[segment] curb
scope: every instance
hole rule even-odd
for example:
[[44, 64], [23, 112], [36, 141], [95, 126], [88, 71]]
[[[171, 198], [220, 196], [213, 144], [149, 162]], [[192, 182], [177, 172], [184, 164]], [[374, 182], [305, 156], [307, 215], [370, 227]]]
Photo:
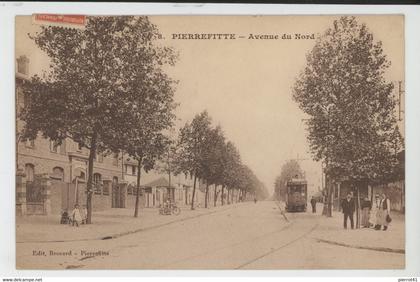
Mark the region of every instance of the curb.
[[344, 243], [333, 241], [326, 240], [317, 238], [313, 238], [318, 242], [335, 245], [352, 248], [358, 249], [373, 250], [371, 251], [387, 252], [394, 253], [405, 254], [405, 249], [396, 249], [381, 247], [370, 247], [366, 246], [352, 245]]
[[231, 209], [231, 205], [230, 207], [220, 210], [213, 211], [196, 215], [175, 220], [160, 224], [147, 227], [140, 228], [120, 233], [117, 233], [112, 235], [94, 239], [97, 240], [106, 240], [113, 239], [132, 234], [144, 231], [146, 231], [158, 228], [180, 222], [192, 219], [198, 218], [204, 216], [213, 214], [218, 212], [225, 211]]
[[104, 236], [99, 237], [79, 239], [67, 240], [49, 240], [27, 241], [17, 241], [16, 244], [33, 243], [52, 243], [75, 242], [87, 241], [102, 240], [106, 240], [115, 239], [124, 236], [137, 233], [139, 232], [151, 230], [172, 224], [200, 217], [213, 214], [219, 212], [225, 211], [230, 209], [235, 205], [229, 205], [225, 208], [220, 210], [215, 210], [205, 213], [189, 216], [179, 219], [177, 219], [167, 222], [156, 225], [153, 225], [136, 229]]

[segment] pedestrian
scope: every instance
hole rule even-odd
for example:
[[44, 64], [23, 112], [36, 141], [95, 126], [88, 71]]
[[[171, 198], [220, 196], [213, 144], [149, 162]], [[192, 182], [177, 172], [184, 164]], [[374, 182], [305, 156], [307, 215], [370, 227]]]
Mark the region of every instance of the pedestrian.
[[347, 220], [349, 217], [351, 225], [351, 229], [354, 229], [354, 221], [353, 216], [355, 209], [355, 204], [350, 193], [349, 192], [344, 200], [343, 199], [342, 205], [342, 209], [344, 216], [344, 228], [347, 229]]
[[71, 214], [72, 221], [72, 225], [73, 227], [76, 223], [77, 228], [79, 226], [79, 222], [83, 221], [82, 220], [82, 217], [79, 209], [79, 205], [75, 203], [74, 208]]
[[379, 216], [380, 199], [380, 195], [376, 193], [374, 201], [371, 206], [370, 219], [369, 219], [371, 226], [372, 226], [376, 229], [380, 229]]
[[61, 214], [60, 224], [68, 224], [69, 222], [69, 216], [67, 210], [63, 210]]
[[81, 214], [82, 220], [82, 224], [86, 224], [87, 222], [87, 210], [86, 205], [83, 205], [82, 207]]
[[310, 203], [311, 203], [312, 209], [312, 213], [316, 213], [316, 204], [317, 202], [314, 196], [312, 196]]
[[382, 193], [381, 200], [379, 208], [379, 228], [375, 229], [377, 230], [381, 230], [381, 224], [383, 227], [383, 231], [386, 231], [388, 228], [390, 221], [391, 223], [390, 211], [391, 205], [390, 200], [385, 193]]
[[368, 228], [370, 227], [369, 220], [369, 215], [371, 208], [371, 202], [368, 197], [365, 197], [361, 204], [362, 212], [362, 217], [361, 222], [362, 228]]
[[255, 196], [254, 198], [254, 202], [256, 205], [257, 201], [257, 198]]
[[169, 215], [171, 214], [171, 200], [169, 196], [168, 196], [165, 202], [164, 203], [164, 214]]

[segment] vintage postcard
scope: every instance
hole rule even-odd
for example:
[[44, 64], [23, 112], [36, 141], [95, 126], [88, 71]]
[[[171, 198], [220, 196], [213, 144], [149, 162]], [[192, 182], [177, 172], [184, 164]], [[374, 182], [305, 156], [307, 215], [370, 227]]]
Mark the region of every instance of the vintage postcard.
[[404, 15], [245, 16], [117, 16], [34, 14], [15, 17], [16, 164], [16, 269], [94, 269], [193, 270], [378, 269], [405, 269], [405, 128]]

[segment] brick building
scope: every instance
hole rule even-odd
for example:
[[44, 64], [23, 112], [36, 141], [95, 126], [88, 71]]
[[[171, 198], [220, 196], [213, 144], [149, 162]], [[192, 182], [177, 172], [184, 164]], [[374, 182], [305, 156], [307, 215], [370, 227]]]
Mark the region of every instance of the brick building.
[[[77, 143], [68, 138], [60, 144], [39, 136], [34, 140], [24, 141], [20, 139], [19, 133], [23, 126], [23, 121], [18, 118], [19, 113], [25, 104], [25, 98], [22, 87], [28, 80], [29, 66], [29, 60], [26, 56], [22, 56], [17, 59], [15, 80], [16, 98], [16, 136], [17, 204], [17, 214], [41, 214], [58, 213], [63, 209], [69, 209], [76, 202], [84, 204], [88, 162], [88, 150]], [[127, 195], [126, 188], [127, 184], [124, 180], [125, 173], [123, 169], [123, 161], [120, 154], [99, 154], [95, 157], [93, 178], [95, 186], [94, 193], [94, 211], [113, 207], [126, 207]], [[64, 190], [74, 190], [74, 197], [70, 197]], [[49, 202], [49, 208], [44, 207], [45, 202]]]
[[[75, 203], [83, 206], [86, 202], [86, 188], [88, 161], [88, 149], [82, 147], [77, 143], [68, 138], [59, 144], [39, 135], [35, 140], [21, 141], [19, 134], [23, 126], [23, 121], [17, 118], [16, 125], [16, 207], [17, 215], [35, 214], [60, 214], [61, 210], [72, 209]], [[114, 153], [100, 154], [95, 155], [93, 177], [94, 187], [92, 204], [94, 211], [112, 208], [133, 208], [135, 204], [138, 171], [137, 162], [125, 155]], [[142, 170], [141, 175], [140, 203], [141, 207], [158, 207], [169, 196], [180, 205], [187, 205], [191, 203], [192, 193], [192, 178], [183, 174], [172, 176], [170, 186], [168, 175], [152, 171], [146, 172]], [[16, 83], [16, 117], [25, 105], [25, 98], [22, 87], [29, 80], [29, 58], [22, 56], [17, 59], [17, 63], [15, 79]], [[198, 181], [195, 198], [197, 205], [204, 205], [204, 195], [202, 182]]]

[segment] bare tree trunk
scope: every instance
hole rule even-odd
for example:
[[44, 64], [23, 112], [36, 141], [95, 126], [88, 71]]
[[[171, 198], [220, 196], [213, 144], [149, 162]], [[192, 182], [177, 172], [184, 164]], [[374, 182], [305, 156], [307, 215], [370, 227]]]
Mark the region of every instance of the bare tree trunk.
[[235, 202], [235, 193], [236, 189], [234, 188], [232, 191], [232, 196], [231, 194], [232, 200], [232, 204], [236, 203]]
[[332, 199], [333, 187], [331, 182], [331, 178], [329, 178], [328, 183], [329, 186], [328, 191], [328, 204], [327, 217], [332, 217]]
[[171, 173], [169, 170], [168, 177], [169, 182], [168, 180], [169, 185], [168, 183], [169, 189], [169, 195], [172, 202], [176, 201], [175, 200], [175, 197], [173, 189], [172, 191], [171, 180]]
[[359, 229], [360, 227], [360, 199], [359, 184], [357, 187], [357, 201], [356, 205], [357, 203], [356, 216], [356, 228]]
[[328, 217], [332, 217], [332, 202], [331, 204], [332, 198], [332, 187], [330, 179], [326, 173], [325, 176], [325, 181], [327, 194], [325, 197], [324, 201], [324, 205], [322, 213], [322, 215], [324, 215]]
[[217, 186], [215, 183], [214, 188], [214, 207], [216, 207], [217, 199], [217, 194], [218, 196], [217, 191]]
[[208, 195], [209, 185], [210, 184], [206, 183], [205, 198], [205, 208], [208, 208]]
[[224, 190], [225, 186], [223, 185], [222, 184], [221, 197], [221, 204], [223, 207], [224, 203]]
[[139, 205], [140, 188], [141, 174], [142, 163], [142, 159], [141, 157], [138, 161], [138, 165], [137, 180], [137, 188], [136, 195], [135, 208], [134, 217], [138, 217]]
[[188, 189], [189, 188], [185, 187], [185, 205], [188, 205]]
[[193, 190], [191, 204], [191, 210], [194, 210], [194, 202], [196, 187], [196, 175], [194, 175], [194, 179]]
[[86, 224], [90, 224], [92, 223], [91, 219], [92, 215], [92, 208], [93, 176], [93, 164], [96, 151], [97, 133], [95, 132], [94, 131], [91, 141], [89, 153], [88, 164], [88, 175], [87, 190], [87, 194], [86, 205], [87, 213]]
[[231, 191], [230, 197], [232, 198], [230, 200], [231, 204], [234, 204], [234, 195], [235, 189], [234, 187]]

